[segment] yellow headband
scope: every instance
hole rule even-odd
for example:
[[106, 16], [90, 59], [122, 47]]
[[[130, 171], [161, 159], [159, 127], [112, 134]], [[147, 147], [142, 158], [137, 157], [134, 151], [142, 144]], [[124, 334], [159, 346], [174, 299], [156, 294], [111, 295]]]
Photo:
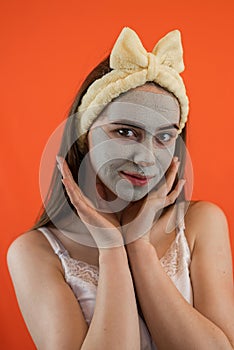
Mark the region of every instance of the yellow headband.
[[184, 70], [183, 55], [180, 33], [178, 30], [171, 31], [166, 35], [157, 43], [152, 51], [148, 53], [145, 49], [136, 33], [128, 27], [124, 27], [116, 41], [110, 55], [110, 66], [113, 70], [91, 84], [83, 97], [80, 105], [78, 109], [78, 132], [80, 136], [79, 141], [80, 147], [82, 148], [85, 135], [98, 115], [111, 100], [123, 93], [135, 87], [143, 85], [147, 82], [155, 82], [175, 95], [179, 101], [181, 114], [179, 129], [179, 134], [186, 123], [189, 107], [189, 103], [184, 84], [180, 74]]

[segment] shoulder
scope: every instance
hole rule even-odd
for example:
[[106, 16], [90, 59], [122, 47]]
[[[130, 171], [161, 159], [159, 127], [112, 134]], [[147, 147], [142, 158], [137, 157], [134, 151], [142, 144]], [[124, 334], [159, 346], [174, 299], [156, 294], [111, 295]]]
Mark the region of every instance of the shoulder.
[[217, 205], [213, 203], [205, 201], [198, 201], [192, 203], [185, 216], [186, 235], [193, 240], [193, 249], [191, 257], [191, 263], [189, 269], [193, 292], [194, 307], [207, 318], [223, 330], [230, 340], [234, 341], [233, 337], [234, 331], [233, 315], [234, 311], [233, 288], [233, 278], [232, 257], [227, 220], [224, 211]]
[[44, 235], [40, 231], [36, 230], [32, 230], [23, 233], [16, 238], [11, 244], [8, 249], [7, 254], [7, 261], [9, 269], [13, 269], [16, 264], [18, 265], [27, 266], [27, 264], [32, 264], [36, 263], [40, 264], [40, 266], [49, 264], [49, 267], [59, 269], [62, 273], [61, 265], [50, 244]]
[[192, 203], [185, 216], [186, 235], [189, 243], [192, 244], [191, 257], [191, 272], [192, 276], [199, 276], [198, 281], [203, 273], [207, 277], [209, 273], [211, 276], [213, 272], [214, 280], [217, 279], [219, 274], [229, 276], [229, 281], [232, 281], [232, 255], [227, 218], [223, 210], [217, 205], [213, 203], [205, 201], [200, 201]]
[[216, 204], [208, 201], [201, 201], [191, 201], [185, 214], [184, 221], [185, 219], [185, 233], [188, 240], [191, 251], [199, 244], [204, 244], [212, 239], [212, 241], [217, 240], [225, 240], [229, 239], [228, 225], [226, 216], [223, 210]]
[[8, 249], [8, 255], [12, 255], [15, 253], [20, 254], [25, 252], [26, 249], [28, 253], [38, 252], [41, 251], [41, 254], [45, 254], [49, 252], [49, 244], [48, 244], [46, 239], [42, 233], [38, 230], [31, 230], [33, 231], [28, 231], [21, 234], [12, 242]]
[[84, 339], [87, 330], [87, 326], [79, 304], [74, 294], [62, 275], [59, 265], [60, 261], [49, 245], [49, 243], [39, 230], [24, 233], [15, 239], [9, 247], [7, 257], [8, 266], [20, 310], [37, 349], [71, 349], [80, 348]]
[[217, 217], [217, 219], [222, 221], [226, 221], [226, 217], [223, 210], [216, 204], [208, 201], [199, 200], [201, 201], [191, 201], [189, 206], [188, 209], [186, 217], [191, 220], [192, 219], [193, 219], [195, 215], [200, 220], [208, 220], [212, 217]]

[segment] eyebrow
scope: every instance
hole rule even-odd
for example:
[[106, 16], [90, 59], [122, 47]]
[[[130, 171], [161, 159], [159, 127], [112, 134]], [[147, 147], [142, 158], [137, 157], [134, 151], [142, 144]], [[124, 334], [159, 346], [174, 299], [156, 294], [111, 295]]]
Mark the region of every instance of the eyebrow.
[[179, 126], [176, 124], [170, 124], [170, 125], [158, 128], [158, 130], [164, 130], [171, 129], [175, 128], [175, 129], [179, 130]]
[[[143, 126], [135, 124], [130, 124], [129, 122], [125, 123], [127, 122], [123, 122], [119, 121], [121, 122], [115, 122], [110, 124], [114, 125], [112, 124], [117, 125], [121, 125], [128, 126], [144, 130]], [[168, 124], [168, 125], [158, 128], [157, 130], [161, 131], [163, 130], [174, 129], [174, 128], [178, 130], [179, 130], [179, 126], [176, 124]]]

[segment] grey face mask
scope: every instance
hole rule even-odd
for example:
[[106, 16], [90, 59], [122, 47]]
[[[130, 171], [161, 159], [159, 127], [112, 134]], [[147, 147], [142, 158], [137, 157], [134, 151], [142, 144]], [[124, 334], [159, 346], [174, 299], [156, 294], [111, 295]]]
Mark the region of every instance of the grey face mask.
[[[179, 123], [179, 107], [176, 99], [171, 96], [149, 92], [133, 90], [121, 95], [108, 105], [102, 112], [92, 126], [88, 137], [89, 143], [89, 158], [91, 166], [96, 174], [109, 190], [125, 201], [136, 201], [144, 197], [147, 193], [153, 189], [162, 178], [170, 164], [175, 150], [176, 128], [172, 126]], [[149, 177], [144, 184], [136, 184], [124, 176], [126, 174]], [[140, 137], [128, 137], [115, 134], [114, 129], [128, 130], [132, 136], [132, 131], [138, 131]], [[171, 139], [169, 142], [156, 142], [158, 135]]]

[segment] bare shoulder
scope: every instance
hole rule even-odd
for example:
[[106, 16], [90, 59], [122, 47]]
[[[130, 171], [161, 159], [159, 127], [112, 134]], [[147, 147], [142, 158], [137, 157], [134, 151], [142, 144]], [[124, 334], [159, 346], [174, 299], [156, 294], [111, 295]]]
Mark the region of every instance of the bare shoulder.
[[31, 230], [33, 231], [28, 231], [18, 236], [11, 244], [8, 249], [7, 254], [7, 260], [9, 268], [11, 268], [11, 265], [17, 262], [17, 264], [29, 261], [34, 262], [32, 261], [40, 260], [42, 264], [48, 264], [49, 261], [50, 266], [58, 269], [62, 273], [61, 265], [58, 258], [55, 254], [49, 242], [40, 231], [36, 230]]
[[190, 266], [190, 275], [193, 291], [194, 307], [207, 318], [219, 327], [226, 335], [233, 346], [234, 342], [234, 323], [233, 318], [234, 310], [233, 287], [233, 280], [232, 257], [227, 219], [223, 210], [217, 205], [213, 203], [205, 201], [198, 201], [191, 204], [185, 216], [186, 233], [188, 240], [193, 241], [193, 247]]
[[232, 269], [233, 263], [228, 224], [226, 216], [223, 210], [217, 205], [211, 202], [203, 201], [199, 201], [197, 202], [193, 202], [185, 217], [185, 222], [187, 239], [193, 245], [191, 253], [192, 252], [191, 266], [190, 267], [192, 279], [195, 279], [194, 276], [199, 276], [196, 280], [201, 281], [202, 279], [201, 275], [206, 277], [204, 279], [208, 280], [208, 275], [211, 280], [213, 275], [213, 281], [218, 280], [218, 276], [226, 276], [229, 284], [232, 285], [232, 276], [233, 274]]
[[39, 231], [35, 230], [24, 233], [15, 239], [8, 249], [7, 257], [7, 261], [15, 292], [20, 309], [28, 329], [32, 337], [37, 349], [72, 349], [79, 348], [83, 342], [87, 331], [87, 326], [79, 304], [76, 299], [70, 287], [66, 282], [62, 273], [59, 259], [52, 249], [45, 237]]
[[191, 251], [193, 252], [195, 247], [199, 244], [204, 244], [216, 240], [229, 240], [229, 236], [227, 219], [225, 214], [223, 210], [217, 205], [211, 202], [210, 201], [199, 201], [191, 201], [189, 206], [185, 215], [185, 232]]
[[197, 217], [202, 220], [209, 219], [212, 217], [216, 217], [219, 220], [226, 221], [226, 217], [223, 210], [216, 204], [212, 203], [213, 202], [200, 200], [198, 201], [191, 201], [187, 212], [187, 220], [192, 219], [193, 219], [195, 215]]

